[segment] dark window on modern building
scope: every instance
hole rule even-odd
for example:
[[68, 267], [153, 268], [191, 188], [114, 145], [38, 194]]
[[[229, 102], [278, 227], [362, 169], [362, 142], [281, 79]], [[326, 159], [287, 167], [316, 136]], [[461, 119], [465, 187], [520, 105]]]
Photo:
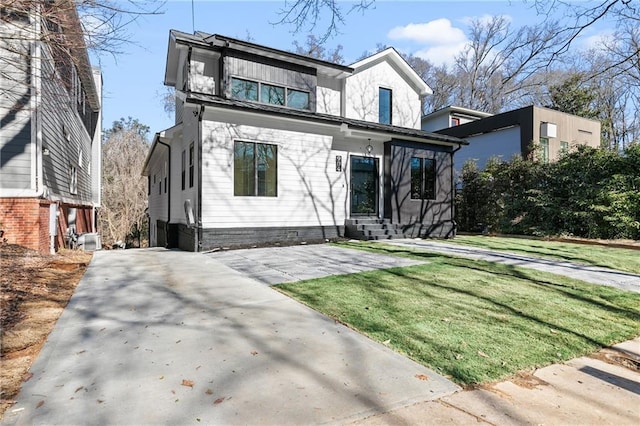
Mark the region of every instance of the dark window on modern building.
[[384, 88], [379, 88], [379, 123], [384, 124], [392, 124], [392, 90]]
[[186, 150], [182, 150], [181, 165], [181, 186], [182, 190], [185, 190], [186, 186]]
[[452, 117], [451, 120], [451, 127], [454, 127], [460, 125], [460, 119], [455, 117]]
[[247, 80], [236, 78], [231, 78], [231, 97], [235, 99], [246, 100], [274, 105], [285, 106], [292, 108], [310, 110], [310, 93], [305, 91], [288, 88], [260, 82]]
[[193, 187], [194, 183], [194, 143], [192, 142], [189, 147], [189, 188]]
[[411, 162], [411, 199], [436, 199], [436, 175], [435, 160], [417, 157], [412, 157]]
[[236, 141], [234, 145], [234, 196], [256, 196], [277, 197], [277, 145]]
[[231, 94], [233, 98], [243, 100], [258, 101], [258, 83], [256, 82], [235, 78], [231, 78]]

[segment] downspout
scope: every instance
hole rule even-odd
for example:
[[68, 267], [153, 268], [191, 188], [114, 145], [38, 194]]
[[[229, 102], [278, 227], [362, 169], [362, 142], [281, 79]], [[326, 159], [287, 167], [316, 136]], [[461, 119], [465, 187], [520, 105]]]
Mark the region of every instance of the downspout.
[[167, 211], [167, 225], [165, 229], [166, 234], [165, 237], [165, 241], [168, 245], [169, 228], [169, 224], [171, 219], [171, 158], [172, 160], [171, 153], [171, 146], [168, 144], [160, 140], [160, 137], [158, 137], [157, 142], [162, 145], [166, 146], [168, 150], [168, 168], [167, 175], [168, 173], [167, 184], [168, 188], [167, 193], [167, 204], [168, 202]]
[[451, 220], [453, 227], [453, 237], [455, 237], [457, 232], [457, 224], [455, 220], [455, 201], [456, 189], [454, 179], [454, 154], [462, 148], [462, 144], [458, 144], [457, 148], [451, 151], [451, 168], [450, 166], [451, 174], [452, 195], [451, 200]]
[[[40, 112], [41, 94], [41, 79], [42, 61], [41, 42], [35, 39], [31, 75], [34, 92], [31, 99], [32, 103], [32, 116], [35, 123], [34, 127], [35, 135], [36, 160], [35, 163], [36, 173], [35, 192], [36, 190], [35, 198], [44, 198], [45, 192], [45, 188], [43, 180], [43, 153], [42, 126], [40, 118], [41, 110]], [[38, 4], [34, 21], [34, 34], [40, 34], [41, 30], [41, 10]]]
[[201, 218], [202, 212], [202, 177], [203, 173], [202, 160], [203, 145], [202, 136], [202, 121], [205, 108], [205, 105], [200, 105], [200, 110], [198, 116], [197, 134], [198, 146], [198, 179], [197, 204], [196, 232], [195, 251], [201, 251], [202, 247], [202, 222]]

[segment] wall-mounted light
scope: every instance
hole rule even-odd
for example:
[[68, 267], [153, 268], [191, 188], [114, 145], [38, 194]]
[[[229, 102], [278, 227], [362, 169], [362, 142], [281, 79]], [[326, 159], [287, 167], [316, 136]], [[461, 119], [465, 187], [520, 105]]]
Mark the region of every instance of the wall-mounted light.
[[371, 142], [371, 139], [368, 139], [368, 145], [366, 147], [367, 154], [371, 154], [373, 149], [373, 147], [370, 142]]
[[50, 153], [49, 149], [45, 147], [44, 149], [43, 147], [43, 152], [41, 153], [45, 156], [49, 156], [50, 154]]

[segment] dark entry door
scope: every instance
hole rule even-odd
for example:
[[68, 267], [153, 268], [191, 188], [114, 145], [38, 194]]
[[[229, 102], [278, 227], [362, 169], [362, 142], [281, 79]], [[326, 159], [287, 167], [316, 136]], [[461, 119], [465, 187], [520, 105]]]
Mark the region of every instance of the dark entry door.
[[379, 174], [378, 159], [369, 157], [351, 156], [350, 172], [351, 188], [351, 215], [377, 215], [378, 211], [378, 178]]

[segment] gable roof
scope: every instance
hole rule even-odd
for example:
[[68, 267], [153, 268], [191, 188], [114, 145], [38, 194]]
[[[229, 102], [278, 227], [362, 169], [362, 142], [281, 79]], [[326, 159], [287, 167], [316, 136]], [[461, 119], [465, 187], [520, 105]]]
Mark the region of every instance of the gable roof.
[[428, 85], [407, 62], [392, 46], [386, 49], [352, 64], [350, 66], [355, 70], [354, 73], [360, 72], [359, 70], [367, 68], [379, 62], [386, 61], [396, 66], [407, 78], [414, 86], [417, 90], [421, 97], [434, 93]]

